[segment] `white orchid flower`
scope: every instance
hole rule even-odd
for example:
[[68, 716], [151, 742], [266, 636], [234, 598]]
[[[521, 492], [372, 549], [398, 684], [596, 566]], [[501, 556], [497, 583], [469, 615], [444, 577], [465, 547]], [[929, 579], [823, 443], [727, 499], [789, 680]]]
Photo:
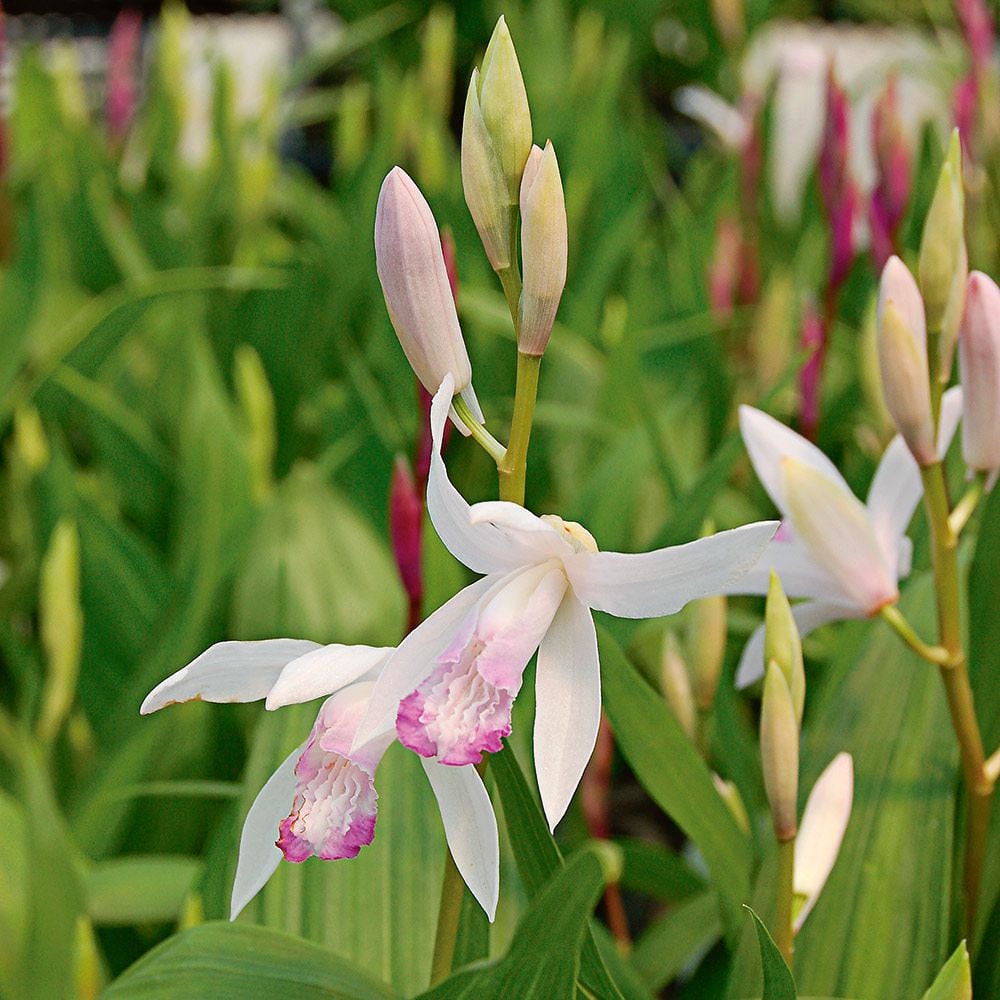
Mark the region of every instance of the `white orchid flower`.
[[[767, 594], [771, 570], [777, 572], [787, 596], [808, 599], [791, 609], [801, 636], [829, 622], [870, 617], [898, 599], [898, 581], [910, 573], [912, 545], [905, 531], [923, 492], [919, 469], [905, 442], [897, 435], [888, 446], [873, 478], [866, 504], [857, 499], [833, 463], [812, 443], [760, 410], [745, 405], [739, 410], [742, 435], [758, 477], [783, 517], [782, 526], [759, 563], [725, 591], [730, 594]], [[736, 677], [737, 687], [747, 686], [763, 676], [764, 625], [753, 634], [743, 651]], [[962, 398], [960, 387], [944, 394], [938, 440], [939, 454], [946, 452], [961, 416]]]
[[593, 749], [600, 716], [600, 678], [597, 641], [591, 608], [623, 617], [642, 618], [672, 614], [693, 599], [721, 592], [757, 561], [777, 527], [776, 522], [756, 523], [679, 546], [642, 554], [601, 553], [585, 528], [552, 515], [539, 517], [514, 503], [499, 501], [469, 505], [449, 481], [441, 453], [442, 434], [456, 386], [448, 375], [434, 398], [431, 413], [433, 448], [428, 485], [428, 511], [439, 536], [452, 553], [470, 569], [486, 575], [454, 596], [403, 641], [378, 680], [354, 744], [358, 747], [395, 724], [401, 741], [420, 754], [455, 766], [479, 761], [483, 752], [495, 752], [510, 731], [511, 707], [530, 657], [538, 649], [534, 757], [542, 803], [551, 828], [562, 818]]
[[817, 780], [810, 792], [796, 839], [793, 882], [794, 890], [794, 932], [797, 934], [819, 897], [838, 856], [850, 817], [853, 803], [853, 759], [849, 753], [841, 752], [832, 760]]
[[[266, 883], [283, 857], [296, 863], [314, 855], [326, 860], [355, 857], [374, 837], [377, 797], [373, 779], [380, 760], [397, 735], [392, 725], [372, 734], [359, 746], [352, 746], [373, 688], [394, 648], [316, 644], [310, 641], [281, 638], [254, 642], [224, 642], [216, 644], [155, 688], [145, 699], [140, 710], [143, 715], [182, 701], [247, 702], [265, 698], [268, 710], [329, 695], [320, 710], [307, 741], [288, 756], [266, 782], [250, 808], [244, 824], [231, 902], [233, 920]], [[499, 845], [496, 821], [487, 791], [473, 767], [448, 767], [433, 761], [424, 761], [424, 768], [438, 802], [451, 854], [470, 889], [492, 921], [495, 914], [499, 887]]]

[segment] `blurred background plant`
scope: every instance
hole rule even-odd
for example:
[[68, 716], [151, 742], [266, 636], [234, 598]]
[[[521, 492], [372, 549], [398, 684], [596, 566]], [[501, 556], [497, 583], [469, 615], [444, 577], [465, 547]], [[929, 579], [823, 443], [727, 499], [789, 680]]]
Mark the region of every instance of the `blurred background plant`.
[[[414, 380], [391, 331], [375, 272], [371, 233], [379, 184], [393, 163], [405, 165], [454, 234], [461, 315], [484, 407], [503, 424], [512, 409], [514, 341], [507, 312], [462, 197], [457, 138], [465, 86], [500, 8], [490, 4], [378, 6], [355, 2], [231, 5], [227, 16], [194, 15], [178, 4], [73, 8], [44, 20], [6, 5], [0, 205], [0, 428], [3, 434], [0, 619], [0, 869], [0, 996], [92, 997], [172, 932], [225, 916], [239, 826], [255, 791], [311, 720], [309, 706], [268, 715], [249, 706], [209, 712], [197, 704], [139, 721], [141, 695], [213, 641], [291, 635], [326, 642], [395, 644], [407, 624], [407, 602], [389, 546], [388, 501], [395, 456], [414, 454], [423, 419]], [[1000, 153], [991, 11], [975, 2], [906, 4], [650, 3], [544, 1], [504, 7], [532, 100], [536, 139], [553, 139], [565, 184], [570, 239], [569, 280], [544, 367], [527, 503], [585, 523], [603, 548], [629, 551], [683, 541], [772, 513], [744, 458], [733, 414], [742, 401], [803, 422], [861, 496], [890, 433], [874, 363], [874, 291], [888, 249], [913, 258], [951, 124], [965, 126], [971, 265], [997, 275]], [[609, 721], [584, 792], [557, 836], [566, 853], [595, 836], [617, 840], [625, 862], [586, 877], [618, 885], [598, 909], [594, 941], [622, 996], [754, 996], [761, 990], [756, 935], [730, 903], [748, 900], [767, 919], [775, 856], [755, 734], [757, 706], [731, 685], [739, 648], [762, 617], [761, 601], [737, 599], [684, 611], [664, 659], [664, 623], [604, 623], [652, 686], [664, 685], [681, 723], [649, 688], [606, 690]], [[809, 637], [810, 691], [801, 747], [802, 796], [841, 749], [854, 755], [856, 803], [837, 868], [796, 944], [796, 981], [806, 995], [919, 997], [958, 944], [956, 752], [938, 682], [880, 626], [851, 623]], [[411, 755], [395, 746], [382, 766], [379, 835], [355, 863], [285, 865], [242, 918], [325, 945], [363, 977], [304, 947], [295, 959], [350, 996], [414, 995], [426, 986], [444, 847], [433, 804]], [[1000, 740], [996, 603], [1000, 564], [1000, 503], [994, 494], [966, 545], [975, 692], [988, 745]], [[502, 909], [491, 931], [467, 912], [458, 959], [514, 954], [543, 902], [546, 849], [504, 844]], [[744, 890], [723, 884], [685, 810], [712, 775], [732, 806]], [[971, 932], [977, 996], [1000, 996], [1000, 866], [995, 818], [979, 923]], [[205, 947], [237, 978], [247, 959], [294, 946], [247, 932], [231, 953], [209, 925], [201, 938], [172, 938], [160, 969]], [[467, 581], [431, 532], [425, 532], [423, 607], [432, 610]], [[470, 501], [491, 495], [493, 467], [465, 441], [453, 441], [451, 473]], [[903, 601], [913, 619], [930, 619], [928, 574], [914, 573]], [[139, 967], [111, 986], [108, 996], [163, 995]], [[919, 526], [915, 565], [927, 566], [926, 530]], [[501, 800], [509, 823], [521, 814], [506, 785]], [[511, 742], [522, 763], [530, 752], [519, 725]], [[515, 711], [531, 714], [529, 683]], [[585, 922], [598, 892], [578, 905]]]

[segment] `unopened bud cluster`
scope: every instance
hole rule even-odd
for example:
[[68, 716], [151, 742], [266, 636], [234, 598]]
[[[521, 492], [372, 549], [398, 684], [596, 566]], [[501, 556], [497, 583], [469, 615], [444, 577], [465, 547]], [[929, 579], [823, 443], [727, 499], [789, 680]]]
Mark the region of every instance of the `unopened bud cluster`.
[[[465, 107], [461, 148], [462, 179], [466, 201], [491, 265], [501, 278], [515, 319], [519, 352], [540, 357], [547, 346], [567, 276], [567, 218], [559, 167], [551, 141], [541, 148], [533, 144], [530, 111], [519, 64], [504, 17], [497, 24], [480, 68], [473, 72]], [[472, 372], [448, 280], [438, 229], [429, 205], [410, 177], [397, 165], [386, 177], [379, 196], [375, 225], [376, 265], [389, 315], [409, 363], [426, 390], [435, 393], [448, 373], [476, 419], [483, 420], [471, 386]], [[520, 228], [520, 256], [518, 260], [517, 235]]]
[[932, 401], [935, 384], [940, 390], [949, 380], [957, 341], [964, 398], [963, 457], [970, 470], [994, 477], [1000, 465], [1000, 291], [993, 280], [981, 272], [969, 273], [964, 231], [961, 149], [956, 132], [953, 137], [925, 223], [919, 257], [918, 282], [898, 256], [889, 259], [882, 273], [878, 301], [878, 351], [885, 404], [914, 458], [923, 467], [939, 461]]

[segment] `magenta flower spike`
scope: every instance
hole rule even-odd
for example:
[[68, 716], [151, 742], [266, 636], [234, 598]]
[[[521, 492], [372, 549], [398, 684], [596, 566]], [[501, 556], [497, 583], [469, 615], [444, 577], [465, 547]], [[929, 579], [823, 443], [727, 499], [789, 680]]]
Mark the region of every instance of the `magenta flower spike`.
[[115, 18], [110, 31], [107, 50], [107, 88], [106, 111], [108, 132], [115, 139], [121, 139], [126, 133], [135, 113], [138, 95], [137, 72], [137, 60], [141, 41], [142, 17], [138, 11], [123, 8]]
[[871, 195], [869, 217], [872, 240], [872, 253], [879, 271], [896, 251], [897, 234], [909, 201], [911, 186], [911, 153], [899, 113], [897, 78], [892, 76], [874, 109], [872, 121], [872, 137], [877, 173], [876, 183]]
[[434, 444], [427, 495], [428, 511], [438, 535], [453, 554], [474, 572], [486, 574], [440, 607], [400, 644], [377, 682], [354, 743], [357, 747], [394, 725], [402, 743], [424, 756], [456, 767], [479, 761], [484, 752], [495, 752], [510, 729], [510, 713], [529, 659], [538, 650], [534, 742], [536, 772], [544, 810], [552, 828], [563, 816], [594, 748], [600, 717], [600, 676], [592, 608], [635, 619], [674, 613], [689, 601], [729, 587], [760, 558], [777, 525], [773, 522], [753, 524], [671, 548], [640, 554], [601, 553], [587, 529], [551, 514], [540, 517], [515, 504], [500, 500], [469, 505], [450, 482], [439, 449], [455, 387], [449, 375], [434, 398], [430, 419]]
[[[355, 746], [358, 724], [366, 714], [374, 683], [394, 650], [386, 647], [322, 645], [304, 640], [281, 638], [259, 642], [219, 642], [160, 684], [144, 699], [140, 712], [145, 715], [176, 703], [193, 700], [226, 703], [265, 700], [269, 710], [326, 697], [306, 742], [289, 755], [266, 782], [250, 808], [244, 824], [231, 902], [232, 920], [260, 890], [283, 859], [298, 863], [313, 855], [328, 860], [354, 858], [375, 836], [377, 798], [373, 780], [380, 759], [397, 736], [391, 724]], [[424, 770], [436, 796], [451, 854], [471, 891], [492, 921], [499, 889], [499, 844], [496, 822], [489, 796], [475, 768], [451, 768], [426, 760]]]
[[829, 279], [831, 294], [840, 288], [850, 269], [855, 253], [854, 227], [858, 204], [857, 190], [850, 171], [849, 151], [850, 135], [850, 107], [846, 94], [836, 81], [831, 64], [828, 74], [826, 98], [826, 117], [818, 167], [820, 195], [831, 229], [831, 261]]

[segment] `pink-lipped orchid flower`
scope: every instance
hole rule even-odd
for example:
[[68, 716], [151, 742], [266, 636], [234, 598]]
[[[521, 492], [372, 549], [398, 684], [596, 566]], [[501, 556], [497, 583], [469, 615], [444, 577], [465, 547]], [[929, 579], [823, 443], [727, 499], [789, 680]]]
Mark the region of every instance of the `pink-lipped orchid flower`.
[[[231, 920], [259, 893], [282, 859], [298, 863], [313, 855], [326, 860], [352, 858], [374, 838], [377, 798], [373, 780], [380, 760], [397, 735], [391, 724], [354, 747], [356, 734], [373, 689], [393, 649], [367, 646], [320, 645], [304, 640], [281, 638], [254, 642], [224, 642], [216, 644], [158, 686], [145, 698], [140, 710], [145, 715], [172, 704], [192, 700], [227, 703], [265, 699], [270, 710], [327, 696], [306, 741], [281, 763], [255, 798], [244, 823], [231, 902]], [[451, 854], [471, 891], [492, 921], [495, 912], [499, 886], [499, 845], [495, 816], [483, 782], [473, 767], [449, 767], [425, 759], [424, 768], [438, 803]]]
[[356, 747], [394, 725], [402, 743], [423, 756], [454, 766], [478, 762], [484, 752], [496, 752], [511, 728], [511, 706], [520, 689], [524, 668], [537, 649], [534, 757], [542, 803], [551, 828], [562, 818], [593, 750], [599, 726], [601, 697], [597, 639], [591, 608], [634, 619], [672, 614], [693, 599], [721, 592], [758, 561], [777, 526], [775, 522], [752, 524], [679, 546], [642, 554], [601, 553], [587, 529], [551, 514], [540, 517], [513, 503], [498, 501], [469, 505], [451, 483], [441, 456], [441, 440], [456, 385], [447, 375], [433, 400], [431, 415], [433, 448], [428, 485], [428, 511], [438, 535], [456, 558], [484, 577], [464, 589], [435, 612], [400, 644], [375, 686], [355, 740]]
[[[791, 609], [802, 636], [834, 620], [869, 618], [898, 599], [898, 581], [910, 573], [912, 546], [905, 532], [922, 493], [920, 471], [905, 442], [897, 435], [888, 446], [873, 478], [866, 504], [857, 499], [833, 463], [812, 443], [760, 410], [747, 406], [740, 407], [740, 429], [756, 473], [782, 516], [782, 525], [757, 566], [726, 589], [729, 594], [766, 594], [772, 569], [778, 574], [787, 596], [807, 599]], [[735, 682], [744, 688], [763, 676], [764, 625], [753, 634], [743, 651]], [[944, 454], [955, 432], [962, 409], [961, 389], [955, 387], [944, 394], [938, 440], [939, 454]]]

